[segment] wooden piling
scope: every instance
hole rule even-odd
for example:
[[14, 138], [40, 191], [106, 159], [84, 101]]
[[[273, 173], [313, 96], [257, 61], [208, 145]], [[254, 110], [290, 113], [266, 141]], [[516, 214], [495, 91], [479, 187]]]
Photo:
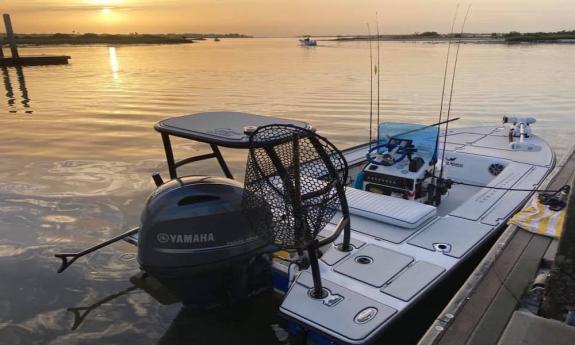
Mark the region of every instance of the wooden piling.
[[10, 15], [6, 13], [4, 15], [3, 13], [3, 18], [6, 30], [6, 35], [11, 51], [12, 58], [15, 59], [19, 57], [13, 29], [10, 17]]
[[3, 18], [6, 30], [6, 36], [10, 47], [11, 53], [10, 57], [5, 56], [2, 49], [2, 42], [0, 42], [0, 66], [4, 67], [11, 66], [28, 66], [51, 65], [55, 65], [68, 64], [69, 56], [26, 56], [20, 57], [18, 51], [16, 43], [15, 36], [11, 21], [10, 15], [6, 13], [3, 14]]

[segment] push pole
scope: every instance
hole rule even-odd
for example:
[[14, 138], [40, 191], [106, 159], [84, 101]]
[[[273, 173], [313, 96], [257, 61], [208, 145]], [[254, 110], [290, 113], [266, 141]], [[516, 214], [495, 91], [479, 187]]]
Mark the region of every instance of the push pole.
[[6, 30], [6, 34], [8, 42], [9, 43], [12, 55], [12, 58], [15, 59], [19, 58], [19, 56], [17, 48], [13, 29], [10, 17], [10, 15], [5, 13], [4, 15], [3, 13], [3, 18]]

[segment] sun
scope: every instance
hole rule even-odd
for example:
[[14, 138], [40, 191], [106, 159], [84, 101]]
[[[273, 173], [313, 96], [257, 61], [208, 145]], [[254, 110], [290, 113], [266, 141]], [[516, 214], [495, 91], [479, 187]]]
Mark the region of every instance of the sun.
[[101, 10], [101, 14], [106, 15], [110, 15], [112, 13], [112, 9], [110, 8], [102, 8]]
[[94, 5], [100, 5], [104, 6], [117, 5], [122, 1], [120, 0], [88, 0], [87, 2]]

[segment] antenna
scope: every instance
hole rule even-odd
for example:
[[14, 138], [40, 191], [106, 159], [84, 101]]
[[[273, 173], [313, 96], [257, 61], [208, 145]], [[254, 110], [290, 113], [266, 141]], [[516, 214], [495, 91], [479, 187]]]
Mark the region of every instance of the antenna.
[[380, 114], [380, 40], [379, 25], [378, 14], [376, 11], [377, 38], [377, 66], [376, 70], [377, 76], [377, 141], [379, 145], [380, 136], [379, 134]]
[[450, 89], [450, 95], [448, 104], [447, 117], [447, 121], [445, 126], [443, 144], [443, 148], [442, 153], [440, 174], [437, 183], [437, 190], [434, 196], [436, 206], [440, 204], [441, 200], [441, 195], [444, 194], [449, 186], [449, 182], [443, 181], [443, 176], [445, 164], [444, 165], [445, 157], [447, 135], [449, 127], [449, 121], [450, 117], [455, 78], [458, 61], [459, 52], [463, 35], [464, 28], [472, 5], [469, 5], [466, 12], [461, 28], [454, 63], [451, 82]]
[[370, 76], [370, 114], [369, 135], [369, 149], [371, 149], [372, 141], [372, 130], [373, 108], [373, 79], [372, 68], [373, 64], [372, 43], [371, 37], [370, 26], [368, 22], [367, 24], [368, 36], [369, 41], [370, 59], [370, 66], [369, 70]]

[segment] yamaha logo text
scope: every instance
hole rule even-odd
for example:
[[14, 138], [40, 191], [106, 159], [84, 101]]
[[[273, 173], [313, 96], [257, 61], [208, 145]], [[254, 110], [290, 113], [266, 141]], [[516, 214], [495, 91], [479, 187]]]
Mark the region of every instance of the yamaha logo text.
[[213, 242], [215, 241], [213, 233], [188, 234], [173, 234], [159, 233], [156, 237], [157, 241], [161, 243], [182, 244], [187, 244], [202, 243]]

